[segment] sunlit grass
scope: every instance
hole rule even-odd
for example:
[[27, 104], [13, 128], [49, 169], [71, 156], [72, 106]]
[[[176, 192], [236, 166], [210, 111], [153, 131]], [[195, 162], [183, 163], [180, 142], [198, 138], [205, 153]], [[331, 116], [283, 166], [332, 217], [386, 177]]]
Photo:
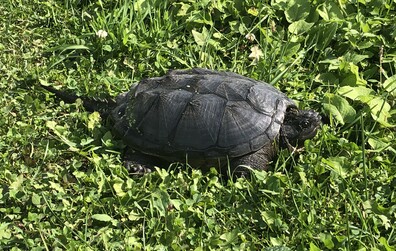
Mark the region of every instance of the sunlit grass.
[[[0, 248], [7, 250], [75, 250], [141, 250], [207, 250], [211, 249], [260, 250], [394, 250], [396, 246], [396, 204], [395, 95], [394, 88], [395, 56], [394, 29], [395, 3], [383, 0], [374, 5], [350, 2], [319, 2], [308, 4], [303, 1], [205, 1], [197, 3], [185, 1], [35, 1], [6, 1], [0, 7], [0, 97], [1, 105], [0, 134]], [[271, 83], [297, 101], [300, 107], [315, 109], [322, 114], [326, 122], [316, 138], [305, 142], [305, 152], [296, 156], [283, 149], [267, 171], [254, 171], [251, 178], [233, 180], [220, 176], [214, 168], [207, 172], [175, 165], [158, 167], [154, 173], [141, 177], [129, 176], [122, 164], [123, 143], [111, 134], [111, 125], [96, 113], [85, 112], [80, 101], [66, 105], [38, 86], [38, 81], [80, 94], [98, 98], [113, 97], [143, 78], [163, 75], [168, 69], [203, 67], [219, 70], [228, 70]]]

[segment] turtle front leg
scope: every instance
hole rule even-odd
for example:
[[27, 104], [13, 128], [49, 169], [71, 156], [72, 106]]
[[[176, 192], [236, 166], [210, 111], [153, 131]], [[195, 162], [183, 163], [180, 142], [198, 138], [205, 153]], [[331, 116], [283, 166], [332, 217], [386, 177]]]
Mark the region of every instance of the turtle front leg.
[[162, 164], [164, 161], [162, 161], [158, 158], [154, 156], [150, 156], [137, 151], [131, 149], [127, 147], [124, 152], [123, 159], [124, 165], [130, 174], [134, 174], [143, 175], [149, 173], [153, 171], [154, 166], [158, 166]]
[[231, 171], [235, 176], [240, 177], [248, 176], [249, 170], [246, 166], [248, 166], [253, 169], [258, 170], [267, 170], [269, 161], [272, 159], [276, 152], [275, 148], [273, 144], [267, 144], [262, 148], [255, 152], [236, 158], [231, 161]]

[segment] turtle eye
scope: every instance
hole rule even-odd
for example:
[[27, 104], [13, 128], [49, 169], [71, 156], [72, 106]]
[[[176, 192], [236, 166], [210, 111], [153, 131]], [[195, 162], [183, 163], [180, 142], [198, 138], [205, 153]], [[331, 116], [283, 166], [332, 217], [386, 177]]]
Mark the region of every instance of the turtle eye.
[[300, 126], [303, 130], [303, 128], [309, 128], [310, 126], [310, 122], [307, 120], [303, 120], [300, 122]]

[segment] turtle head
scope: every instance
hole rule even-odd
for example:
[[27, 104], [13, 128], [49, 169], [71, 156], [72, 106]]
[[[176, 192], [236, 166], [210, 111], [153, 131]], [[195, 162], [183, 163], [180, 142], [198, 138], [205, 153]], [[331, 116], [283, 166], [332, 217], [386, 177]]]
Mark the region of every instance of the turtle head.
[[281, 130], [281, 142], [282, 146], [302, 146], [305, 140], [313, 138], [316, 135], [317, 131], [321, 124], [321, 116], [316, 111], [310, 110], [300, 110], [294, 107], [291, 107], [287, 109], [284, 120]]

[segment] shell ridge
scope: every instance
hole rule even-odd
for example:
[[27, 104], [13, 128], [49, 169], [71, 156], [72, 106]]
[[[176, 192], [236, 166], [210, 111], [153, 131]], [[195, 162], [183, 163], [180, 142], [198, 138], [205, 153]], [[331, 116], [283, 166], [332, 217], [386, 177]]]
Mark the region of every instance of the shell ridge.
[[[216, 146], [219, 148], [220, 133], [223, 127], [223, 123], [222, 123], [221, 123], [218, 129], [217, 134]], [[221, 118], [219, 118], [221, 122], [223, 122], [224, 117], [227, 109], [226, 109], [228, 106], [228, 99], [227, 101], [221, 115]]]
[[247, 98], [246, 96], [246, 101], [250, 106], [253, 110], [261, 114], [268, 115], [266, 116], [271, 116], [272, 119], [273, 114], [270, 114], [272, 113], [266, 111], [260, 110], [256, 107], [258, 106], [256, 105], [248, 98], [251, 93], [253, 88], [256, 85], [254, 85], [250, 87], [248, 91]]
[[[216, 142], [217, 140], [217, 139], [215, 136], [214, 138], [210, 130], [207, 129], [209, 129], [209, 125], [207, 120], [203, 120], [203, 122], [205, 126], [205, 129], [207, 130], [205, 130], [212, 140], [212, 142]], [[207, 147], [210, 148], [214, 145], [210, 145], [210, 146]], [[192, 105], [193, 109], [197, 109], [193, 106]], [[205, 107], [205, 111], [207, 110]]]
[[[129, 123], [127, 123], [131, 126], [133, 125], [139, 133], [140, 134], [142, 135], [142, 133], [139, 129], [142, 125], [144, 121], [145, 121], [149, 114], [150, 113], [145, 113], [143, 117], [140, 120], [138, 124], [133, 124], [135, 123], [135, 119], [131, 124], [130, 118], [128, 118]], [[157, 104], [159, 100], [159, 96], [158, 95], [154, 98], [156, 99], [151, 103], [148, 110], [150, 110]], [[133, 108], [135, 108], [135, 102], [133, 102]], [[133, 100], [136, 101], [136, 100], [137, 99]]]
[[176, 125], [170, 132], [168, 137], [168, 141], [171, 145], [174, 144], [177, 130], [179, 126], [181, 120], [186, 111], [188, 106], [195, 95], [194, 93], [193, 95], [191, 95], [188, 101], [189, 102], [186, 102], [184, 107], [180, 113], [179, 117], [178, 117]]
[[276, 116], [279, 114], [275, 111], [278, 111], [279, 107], [279, 103], [281, 102], [278, 98], [275, 103], [275, 110], [274, 108], [275, 112], [272, 114], [271, 118], [271, 122], [268, 126], [266, 130], [264, 132], [271, 141], [275, 138], [277, 138], [275, 137], [277, 136], [273, 137], [269, 134], [269, 130], [273, 128], [274, 124], [274, 123], [278, 123], [279, 124], [276, 118]]

